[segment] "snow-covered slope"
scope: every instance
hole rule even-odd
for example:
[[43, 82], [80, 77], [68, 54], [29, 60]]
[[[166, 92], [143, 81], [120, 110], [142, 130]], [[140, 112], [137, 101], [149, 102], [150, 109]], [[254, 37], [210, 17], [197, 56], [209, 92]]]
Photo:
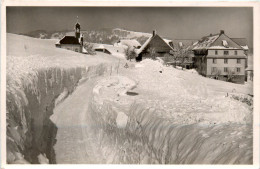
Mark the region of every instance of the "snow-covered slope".
[[112, 73], [119, 75], [102, 78], [93, 90], [94, 96], [87, 112], [89, 119], [92, 123], [87, 131], [96, 137], [95, 141], [106, 159], [106, 163], [131, 163], [192, 164], [196, 163], [211, 164], [252, 164], [253, 151], [252, 132], [252, 97], [247, 95], [252, 93], [252, 86], [235, 84], [205, 78], [198, 75], [168, 67], [154, 61], [146, 60], [140, 63], [128, 62], [129, 68], [124, 68], [125, 60], [118, 62], [118, 58], [101, 53], [94, 56], [86, 55], [55, 47], [56, 40], [44, 40], [9, 34], [7, 34], [7, 41], [7, 163], [55, 163], [55, 153], [53, 147], [56, 141], [57, 126], [49, 119], [53, 112], [54, 107], [69, 94], [73, 92], [77, 86], [89, 78]]
[[7, 34], [7, 85], [6, 89], [7, 103], [7, 163], [41, 163], [46, 162], [55, 163], [55, 154], [53, 148], [53, 144], [55, 144], [55, 136], [57, 131], [56, 127], [49, 118], [53, 113], [53, 109], [58, 102], [63, 99], [75, 89], [77, 85], [85, 79], [95, 76], [99, 76], [113, 68], [114, 58], [108, 55], [100, 53], [94, 56], [86, 55], [63, 49], [55, 48], [55, 40], [44, 40], [36, 39], [19, 35]]
[[[130, 64], [130, 69], [121, 69], [120, 76], [111, 77], [101, 80], [93, 90], [94, 96], [91, 106], [93, 120], [97, 125], [96, 132], [99, 137], [97, 140], [102, 145], [104, 156], [109, 158], [109, 163], [115, 163], [134, 164], [138, 163], [147, 164], [240, 164], [252, 164], [253, 150], [252, 146], [253, 142], [252, 115], [252, 97], [247, 95], [252, 92], [252, 86], [234, 84], [210, 79], [194, 74], [169, 67], [165, 67], [158, 62], [150, 60], [145, 60], [139, 64]], [[238, 96], [244, 98], [241, 100], [236, 100], [231, 96]]]

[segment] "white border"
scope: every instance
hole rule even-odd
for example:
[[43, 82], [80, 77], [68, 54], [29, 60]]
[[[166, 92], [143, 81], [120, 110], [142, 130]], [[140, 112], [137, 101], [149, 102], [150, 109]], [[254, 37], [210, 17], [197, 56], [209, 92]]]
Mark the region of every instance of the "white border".
[[[155, 168], [189, 168], [193, 167], [198, 168], [233, 168], [237, 169], [252, 168], [259, 168], [259, 124], [260, 101], [259, 97], [260, 91], [260, 42], [259, 44], [260, 36], [260, 23], [259, 25], [260, 17], [260, 2], [198, 2], [200, 1], [194, 2], [176, 2], [164, 0], [158, 1], [138, 1], [125, 1], [123, 2], [118, 0], [116, 1], [86, 1], [88, 0], [74, 1], [69, 0], [61, 1], [57, 0], [51, 1], [47, 1], [47, 0], [39, 2], [40, 1], [24, 0], [7, 0], [2, 2], [1, 7], [1, 67], [1, 167], [10, 169], [15, 168], [40, 168], [61, 168], [65, 169], [74, 167], [81, 168], [91, 167], [92, 168], [102, 167], [117, 168], [122, 168], [120, 167], [128, 168], [132, 167], [137, 168], [146, 168], [150, 167]], [[110, 7], [115, 6], [119, 7], [122, 6], [129, 6], [136, 7], [140, 6], [161, 7], [167, 6], [168, 7], [172, 6], [173, 7], [214, 7], [253, 7], [254, 15], [254, 30], [253, 34], [254, 40], [254, 124], [253, 131], [254, 129], [253, 144], [254, 155], [253, 158], [253, 165], [184, 165], [10, 165], [6, 164], [6, 119], [6, 72], [6, 56], [6, 46], [6, 6], [75, 6], [106, 6]]]

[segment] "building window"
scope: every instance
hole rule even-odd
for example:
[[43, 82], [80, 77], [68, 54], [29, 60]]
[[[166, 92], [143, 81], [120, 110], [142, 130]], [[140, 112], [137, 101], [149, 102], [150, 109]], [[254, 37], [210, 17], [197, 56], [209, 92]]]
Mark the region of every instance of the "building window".
[[212, 71], [211, 69], [212, 73], [214, 73], [218, 70], [217, 69], [216, 67], [212, 67]]
[[215, 55], [218, 55], [218, 51], [216, 49], [215, 51]]
[[241, 64], [241, 59], [237, 59], [237, 64]]
[[240, 72], [240, 68], [237, 68], [237, 72]]
[[227, 64], [228, 63], [228, 59], [224, 59], [224, 63]]
[[213, 63], [216, 64], [217, 63], [217, 59], [213, 59]]
[[226, 67], [224, 67], [224, 72], [228, 72], [228, 68]]
[[229, 51], [224, 51], [224, 55], [229, 55]]
[[234, 55], [237, 55], [237, 51], [233, 52], [236, 54]]

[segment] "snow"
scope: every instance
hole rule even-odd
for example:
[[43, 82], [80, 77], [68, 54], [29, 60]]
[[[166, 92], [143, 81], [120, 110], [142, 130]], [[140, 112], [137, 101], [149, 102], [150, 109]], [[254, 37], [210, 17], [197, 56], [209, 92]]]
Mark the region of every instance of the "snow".
[[127, 124], [128, 118], [128, 117], [125, 113], [121, 112], [118, 112], [116, 120], [117, 126], [119, 128], [125, 128]]
[[225, 46], [227, 47], [223, 46], [211, 46], [207, 49], [240, 49], [238, 48], [233, 47]]
[[127, 34], [126, 38], [130, 38], [129, 39], [142, 36], [149, 37], [152, 35], [149, 33], [138, 32], [125, 30], [120, 28], [116, 28], [112, 30], [124, 31], [129, 33]]
[[246, 44], [246, 46], [240, 46], [245, 50], [249, 50], [249, 48]]
[[[93, 101], [91, 105], [91, 110], [94, 115], [93, 120], [100, 128], [96, 131], [100, 131], [98, 139], [103, 148], [101, 152], [106, 156], [109, 163], [132, 164], [244, 164], [252, 164], [252, 107], [237, 100], [225, 96], [227, 92], [231, 95], [238, 95], [242, 98], [247, 97], [248, 93], [252, 92], [252, 86], [239, 85], [215, 80], [207, 78], [185, 71], [163, 66], [160, 62], [148, 59], [146, 59], [139, 63], [131, 63], [139, 66], [132, 66], [128, 69], [121, 68], [118, 76], [107, 77], [99, 81], [94, 88], [98, 87], [100, 92], [94, 95]], [[119, 95], [121, 89], [127, 89], [129, 90], [138, 94], [133, 96], [125, 95]], [[127, 83], [133, 83], [132, 80], [137, 83], [129, 89]], [[119, 121], [119, 116], [122, 112], [122, 116]], [[122, 127], [118, 127], [121, 121]]]
[[142, 46], [141, 45], [137, 40], [133, 39], [121, 39], [119, 43], [115, 43], [116, 46], [120, 46], [124, 45], [124, 46], [128, 47], [128, 46], [132, 48], [137, 48], [138, 46]]
[[[41, 155], [37, 158], [38, 153], [45, 153], [50, 163], [54, 162], [52, 158], [53, 148], [50, 144], [53, 140], [53, 136], [47, 134], [55, 132], [55, 125], [51, 122], [49, 118], [52, 113], [52, 109], [70, 93], [74, 90], [82, 78], [101, 76], [106, 72], [110, 72], [115, 62], [116, 58], [106, 54], [101, 54], [94, 56], [79, 53], [55, 47], [56, 40], [47, 40], [37, 39], [19, 35], [7, 34], [7, 72], [6, 76], [7, 80], [6, 92], [7, 108], [7, 153], [7, 163], [25, 163], [26, 160], [31, 163], [38, 163], [46, 161]], [[37, 127], [37, 131], [33, 135], [31, 130]], [[21, 153], [28, 152], [25, 156]], [[26, 150], [25, 148], [24, 144], [28, 145]], [[30, 154], [36, 154], [31, 157]]]
[[[92, 56], [55, 48], [55, 40], [40, 40], [17, 35], [7, 34], [7, 95], [8, 105], [7, 116], [11, 113], [10, 119], [13, 123], [8, 123], [7, 151], [9, 163], [27, 163], [20, 152], [13, 152], [12, 147], [18, 146], [22, 147], [24, 142], [18, 139], [31, 136], [26, 134], [31, 128], [28, 117], [33, 119], [39, 128], [33, 137], [25, 139], [35, 141], [38, 148], [45, 144], [46, 135], [42, 135], [43, 127], [46, 121], [58, 127], [57, 142], [55, 149], [57, 160], [62, 163], [105, 163], [128, 164], [239, 164], [252, 164], [253, 151], [252, 146], [252, 106], [235, 99], [233, 96], [252, 99], [247, 95], [253, 93], [252, 84], [240, 85], [207, 78], [195, 74], [194, 70], [188, 71], [179, 70], [172, 67], [166, 67], [158, 61], [146, 59], [139, 63], [129, 62], [123, 59], [118, 62], [118, 58], [102, 53]], [[38, 161], [43, 163], [48, 160], [52, 163], [50, 155], [39, 152]], [[73, 93], [55, 108], [55, 114], [51, 116], [55, 104], [55, 97], [57, 102], [64, 99], [68, 93]], [[129, 90], [137, 95], [128, 95]], [[17, 116], [18, 122], [13, 119], [13, 115]], [[125, 63], [129, 64], [129, 68], [124, 68]], [[111, 44], [110, 49], [117, 50]], [[28, 105], [28, 112], [23, 108]], [[31, 98], [26, 91], [32, 94]], [[53, 122], [48, 121], [50, 116]], [[31, 145], [30, 141], [25, 144]]]
[[222, 43], [224, 47], [228, 47], [228, 44], [226, 40], [222, 40]]
[[216, 35], [212, 36], [210, 36], [206, 37], [202, 42], [198, 42], [194, 48], [195, 49], [203, 49], [207, 47], [211, 47], [210, 46], [219, 36], [219, 34]]

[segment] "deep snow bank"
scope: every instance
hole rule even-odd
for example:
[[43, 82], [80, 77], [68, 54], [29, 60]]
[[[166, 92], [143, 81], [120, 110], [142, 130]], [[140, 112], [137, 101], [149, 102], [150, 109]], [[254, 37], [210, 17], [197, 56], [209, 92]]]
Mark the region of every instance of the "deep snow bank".
[[7, 146], [7, 163], [55, 163], [55, 153], [53, 149], [57, 128], [49, 118], [53, 113], [54, 107], [76, 88], [76, 86], [82, 83], [89, 78], [102, 75], [107, 72], [111, 72], [114, 67], [111, 61], [115, 61], [107, 55], [96, 55], [95, 57], [81, 54], [66, 50], [55, 48], [54, 41], [48, 40], [40, 40], [17, 35], [7, 34], [7, 73], [6, 100], [7, 108], [6, 112]]
[[54, 68], [45, 69], [36, 71], [35, 74], [28, 74], [25, 79], [21, 79], [20, 84], [23, 86], [8, 86], [7, 91], [7, 163], [21, 163], [24, 157], [25, 160], [31, 163], [40, 163], [39, 159], [42, 155], [48, 158], [50, 163], [55, 163], [55, 153], [52, 146], [55, 144], [55, 139], [57, 128], [49, 118], [53, 114], [53, 110], [58, 98], [60, 102], [59, 96], [62, 95], [63, 100], [68, 94], [72, 93], [76, 86], [78, 85], [79, 81], [96, 76], [100, 76], [107, 72], [110, 66], [100, 65], [90, 67], [86, 69], [85, 67], [72, 68], [68, 69]]
[[164, 110], [160, 109], [156, 109], [156, 105], [148, 107], [145, 101], [137, 100], [132, 96], [122, 94], [122, 91], [127, 91], [136, 87], [136, 83], [124, 77], [109, 77], [101, 81], [98, 84], [93, 90], [94, 96], [91, 105], [92, 118], [96, 125], [93, 128], [97, 134], [99, 143], [103, 151], [104, 157], [107, 157], [107, 163], [126, 163], [135, 164], [139, 163], [179, 164], [252, 164], [253, 149], [252, 148], [252, 123], [237, 122], [214, 124], [195, 123], [191, 124], [182, 124], [174, 122], [172, 119], [162, 116]]

